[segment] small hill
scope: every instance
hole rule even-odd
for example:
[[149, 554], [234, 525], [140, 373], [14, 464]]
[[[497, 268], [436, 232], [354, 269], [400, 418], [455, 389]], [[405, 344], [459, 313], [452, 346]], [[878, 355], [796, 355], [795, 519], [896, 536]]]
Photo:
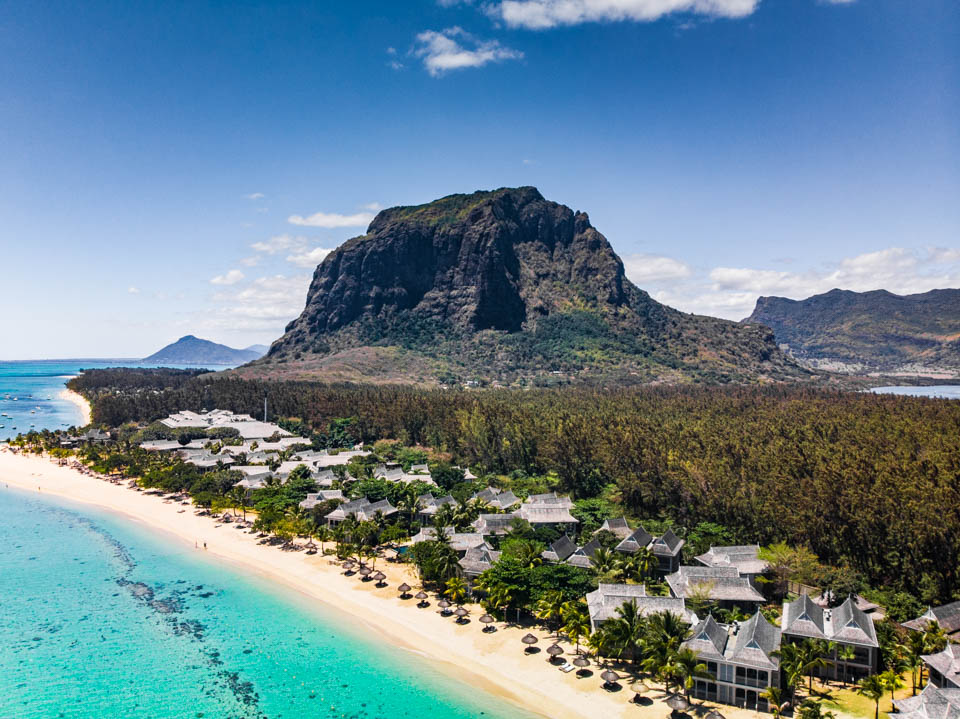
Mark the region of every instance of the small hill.
[[564, 381], [683, 382], [691, 381], [746, 382], [806, 378], [810, 375], [778, 350], [769, 329], [683, 313], [658, 303], [626, 278], [621, 260], [585, 214], [546, 199], [532, 186], [446, 197], [424, 205], [392, 208], [378, 213], [365, 235], [351, 239], [326, 257], [315, 271], [302, 314], [289, 325], [265, 358], [237, 371], [244, 376], [301, 377], [372, 382], [546, 384]]
[[823, 369], [863, 373], [914, 375], [946, 379], [960, 376], [960, 289], [941, 289], [919, 294], [901, 296], [882, 290], [861, 293], [836, 289], [799, 301], [779, 297], [761, 297], [746, 323], [760, 323], [773, 329], [777, 342], [800, 360]]
[[261, 344], [255, 344], [248, 347], [244, 348], [244, 351], [253, 352], [261, 356], [265, 355], [269, 350], [269, 346]]
[[141, 361], [145, 363], [158, 364], [163, 363], [193, 365], [237, 365], [252, 361], [261, 357], [264, 353], [252, 348], [240, 350], [199, 338], [192, 335], [187, 335], [161, 349], [157, 352]]

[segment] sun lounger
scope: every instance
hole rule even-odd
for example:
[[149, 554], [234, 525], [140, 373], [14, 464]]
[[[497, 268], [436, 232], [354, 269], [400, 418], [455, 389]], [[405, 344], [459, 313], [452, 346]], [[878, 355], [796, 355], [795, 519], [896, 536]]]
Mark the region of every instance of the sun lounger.
[[559, 670], [565, 673], [568, 673], [576, 668], [572, 663], [566, 662], [565, 664], [559, 667]]

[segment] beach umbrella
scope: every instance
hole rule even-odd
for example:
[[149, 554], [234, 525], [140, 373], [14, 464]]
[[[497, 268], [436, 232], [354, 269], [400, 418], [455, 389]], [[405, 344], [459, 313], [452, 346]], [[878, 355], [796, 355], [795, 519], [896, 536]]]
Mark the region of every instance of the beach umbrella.
[[620, 679], [619, 675], [615, 672], [611, 670], [607, 669], [601, 675], [601, 677], [607, 685], [611, 685], [619, 681]]
[[355, 565], [353, 561], [347, 561], [342, 564], [344, 570], [349, 571], [353, 569]]
[[359, 570], [359, 574], [360, 574], [364, 577], [366, 577], [370, 575], [372, 571], [369, 567], [361, 567]]
[[442, 599], [442, 600], [438, 602], [438, 605], [445, 614], [447, 610], [451, 605], [450, 602], [445, 599]]
[[495, 618], [488, 614], [484, 614], [478, 620], [485, 625], [483, 629], [484, 632], [492, 632], [497, 630], [492, 624], [496, 621]]
[[386, 577], [386, 576], [382, 571], [378, 571], [371, 577], [374, 579], [378, 581], [379, 582], [383, 581]]
[[589, 659], [581, 655], [575, 658], [572, 662], [574, 665], [582, 669], [590, 666], [590, 662]]
[[705, 715], [705, 719], [725, 719], [724, 715], [722, 715], [717, 709], [713, 709]]
[[547, 648], [546, 652], [551, 656], [551, 658], [559, 656], [563, 654], [563, 650], [558, 644], [554, 644]]
[[418, 606], [422, 608], [428, 605], [427, 598], [428, 600], [428, 596], [425, 592], [421, 591], [414, 596], [418, 601]]
[[408, 598], [411, 587], [406, 583], [402, 583], [398, 588], [401, 598]]
[[469, 613], [464, 607], [460, 607], [455, 610], [454, 614], [457, 616], [457, 619], [458, 622], [462, 621], [465, 616]]
[[682, 712], [689, 708], [689, 703], [686, 698], [678, 694], [674, 694], [665, 701], [672, 711]]
[[649, 692], [651, 688], [643, 681], [638, 679], [634, 681], [630, 684], [630, 688], [636, 695], [641, 696]]
[[525, 652], [529, 651], [538, 641], [537, 637], [529, 633], [520, 640], [526, 645]]

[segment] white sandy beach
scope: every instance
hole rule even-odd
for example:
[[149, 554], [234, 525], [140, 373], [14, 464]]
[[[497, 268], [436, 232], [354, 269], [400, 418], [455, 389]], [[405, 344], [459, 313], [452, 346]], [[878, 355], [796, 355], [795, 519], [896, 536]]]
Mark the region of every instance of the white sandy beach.
[[[380, 589], [344, 574], [330, 559], [258, 544], [256, 537], [235, 527], [195, 515], [193, 508], [97, 479], [39, 457], [19, 456], [5, 449], [0, 450], [0, 483], [25, 490], [46, 493], [112, 510], [142, 524], [169, 534], [171, 540], [202, 552], [205, 543], [208, 555], [257, 573], [345, 612], [381, 639], [422, 655], [447, 673], [497, 695], [536, 714], [552, 718], [581, 717], [664, 719], [671, 713], [658, 689], [651, 693], [653, 703], [641, 706], [630, 701], [635, 695], [624, 686], [620, 692], [604, 692], [598, 670], [595, 666], [592, 677], [578, 678], [575, 672], [564, 674], [548, 662], [545, 651], [525, 656], [520, 639], [528, 630], [498, 625], [497, 633], [483, 634], [477, 618], [483, 610], [470, 606], [472, 621], [464, 626], [438, 615], [434, 600], [430, 609], [417, 609], [415, 600], [400, 601], [396, 588], [403, 580], [417, 588], [418, 582], [408, 567], [379, 561], [376, 566], [388, 575], [388, 586]], [[762, 715], [722, 705], [721, 710], [728, 719], [745, 719]], [[553, 643], [546, 632], [534, 629], [541, 650]]]
[[65, 389], [60, 392], [60, 398], [74, 404], [81, 413], [82, 421], [76, 426], [85, 426], [91, 423], [91, 407], [89, 403], [83, 396], [78, 393], [68, 389]]

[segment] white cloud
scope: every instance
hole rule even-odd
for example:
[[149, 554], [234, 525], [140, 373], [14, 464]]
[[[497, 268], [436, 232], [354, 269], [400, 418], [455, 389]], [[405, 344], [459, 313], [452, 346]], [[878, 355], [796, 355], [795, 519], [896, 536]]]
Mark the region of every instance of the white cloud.
[[257, 200], [265, 198], [264, 194], [260, 192], [255, 192], [245, 195], [244, 197], [249, 200]]
[[481, 67], [490, 63], [523, 58], [523, 52], [503, 46], [496, 40], [479, 40], [457, 26], [440, 31], [425, 31], [417, 35], [413, 54], [422, 59], [425, 67], [431, 76], [438, 77], [449, 71], [459, 69]]
[[659, 255], [638, 253], [623, 257], [626, 274], [631, 281], [638, 284], [649, 281], [678, 279], [689, 277], [692, 271], [689, 265], [677, 259]]
[[310, 250], [297, 253], [287, 256], [287, 261], [301, 267], [313, 268], [322, 262], [325, 257], [334, 250], [321, 247], [317, 247]]
[[265, 241], [256, 242], [251, 245], [251, 248], [258, 252], [272, 255], [281, 252], [302, 247], [306, 242], [306, 238], [297, 236], [295, 237], [286, 234], [271, 237]]
[[133, 295], [138, 294], [140, 294], [140, 290], [138, 287], [134, 286], [130, 286], [129, 288], [128, 286], [128, 293]]
[[211, 284], [228, 286], [236, 284], [244, 279], [245, 277], [244, 273], [237, 269], [230, 269], [226, 274], [215, 276], [210, 280]]
[[361, 208], [370, 212], [377, 212], [383, 208], [381, 204], [377, 202], [372, 202], [360, 206]]
[[257, 278], [241, 289], [219, 292], [213, 298], [217, 305], [212, 312], [204, 312], [203, 321], [212, 328], [226, 328], [234, 330], [260, 331], [279, 338], [286, 323], [298, 316], [303, 309], [311, 278], [309, 274], [289, 276], [277, 274]]
[[740, 18], [752, 15], [761, 0], [501, 0], [487, 7], [487, 13], [511, 27], [521, 27], [535, 30], [593, 22], [635, 21], [640, 22], [651, 22], [671, 14], [690, 14], [708, 17]]
[[288, 218], [288, 222], [293, 225], [329, 228], [338, 228], [366, 226], [373, 220], [374, 216], [368, 212], [363, 212], [350, 215], [331, 213], [318, 212], [308, 216], [292, 215]]
[[260, 261], [260, 257], [256, 256], [251, 256], [243, 258], [239, 259], [239, 264], [246, 267], [253, 267], [257, 265]]

